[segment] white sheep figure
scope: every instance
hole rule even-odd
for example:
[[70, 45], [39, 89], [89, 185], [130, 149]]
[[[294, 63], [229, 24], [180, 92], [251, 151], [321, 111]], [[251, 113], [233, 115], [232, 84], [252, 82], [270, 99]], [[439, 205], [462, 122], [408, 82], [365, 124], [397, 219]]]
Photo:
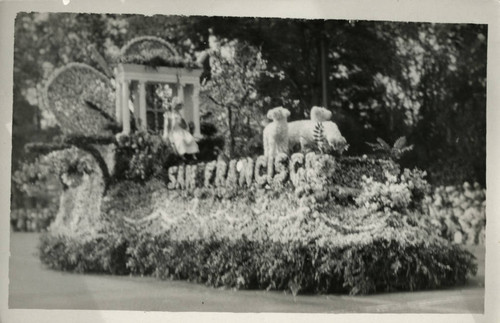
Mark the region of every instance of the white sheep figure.
[[284, 153], [288, 154], [288, 124], [287, 119], [290, 115], [290, 111], [282, 107], [276, 107], [269, 110], [267, 114], [267, 118], [273, 120], [273, 121], [266, 126], [263, 131], [263, 137], [264, 155], [267, 157], [275, 157], [279, 153]]
[[332, 114], [329, 110], [321, 107], [313, 107], [311, 110], [311, 120], [301, 120], [288, 123], [288, 134], [289, 144], [292, 148], [295, 144], [300, 144], [302, 151], [307, 146], [314, 143], [314, 129], [317, 123], [321, 122], [323, 126], [323, 133], [328, 144], [336, 151], [342, 152], [346, 145], [346, 140], [341, 134], [337, 126], [334, 122], [330, 121]]
[[314, 105], [311, 109], [310, 116], [311, 121], [318, 122], [322, 122], [326, 121], [331, 120], [332, 114], [332, 112], [323, 107], [315, 106]]

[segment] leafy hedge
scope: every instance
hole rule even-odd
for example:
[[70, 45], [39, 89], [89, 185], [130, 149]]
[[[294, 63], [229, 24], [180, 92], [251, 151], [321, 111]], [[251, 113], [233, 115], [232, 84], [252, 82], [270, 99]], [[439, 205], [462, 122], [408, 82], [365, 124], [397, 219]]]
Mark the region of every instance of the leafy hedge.
[[[142, 219], [130, 225], [122, 218], [134, 214], [132, 220], [140, 218], [140, 212], [127, 212], [127, 208], [136, 204], [132, 201], [117, 214], [103, 214], [103, 221], [108, 222], [107, 229], [93, 238], [84, 239], [46, 234], [42, 240], [39, 253], [43, 262], [56, 269], [149, 275], [161, 278], [186, 279], [215, 286], [268, 289], [290, 289], [292, 293], [345, 292], [352, 294], [362, 294], [384, 291], [436, 288], [463, 283], [478, 270], [473, 255], [439, 236], [439, 227], [434, 225], [431, 218], [422, 212], [419, 200], [427, 188], [421, 172], [408, 170], [398, 175], [385, 174], [385, 181], [379, 182], [365, 177], [360, 183], [360, 193], [352, 205], [340, 206], [332, 199], [328, 188], [333, 188], [333, 172], [324, 172], [324, 166], [333, 164], [332, 158], [319, 158], [316, 165], [307, 171], [308, 181], [295, 188], [288, 186], [253, 187], [234, 191], [229, 188], [200, 188], [193, 192], [146, 188], [157, 187], [158, 182], [148, 182], [136, 192], [149, 201], [147, 206], [137, 206], [146, 213]], [[112, 207], [103, 207], [104, 213], [116, 208]], [[137, 183], [131, 183], [127, 185], [144, 185]]]
[[235, 288], [254, 289], [289, 289], [295, 294], [299, 292], [310, 293], [347, 292], [351, 294], [365, 294], [373, 292], [435, 288], [464, 283], [468, 274], [475, 269], [472, 255], [455, 245], [443, 244], [434, 244], [428, 245], [422, 241], [411, 246], [402, 247], [396, 240], [388, 241], [380, 239], [366, 245], [352, 243], [349, 247], [328, 247], [315, 244], [304, 245], [298, 242], [284, 243], [266, 241], [258, 242], [249, 240], [244, 237], [237, 240], [188, 240], [178, 241], [172, 240], [167, 234], [158, 236], [143, 235], [129, 247], [130, 257], [127, 264], [133, 274], [150, 275], [163, 279], [186, 279], [191, 281], [202, 282], [215, 287], [223, 286]]
[[115, 231], [111, 230], [105, 234], [88, 236], [73, 236], [53, 234], [46, 232], [41, 235], [39, 246], [39, 255], [42, 262], [53, 269], [77, 272], [123, 274], [128, 273], [126, 266], [126, 253], [127, 243], [124, 236]]
[[327, 247], [314, 244], [304, 245], [300, 242], [286, 243], [267, 241], [260, 242], [248, 240], [244, 236], [239, 239], [172, 240], [168, 233], [157, 235], [145, 232], [123, 236], [114, 233], [84, 241], [60, 236], [42, 235], [40, 254], [42, 262], [54, 269], [81, 272], [98, 272], [116, 274], [150, 275], [162, 279], [182, 279], [217, 287], [222, 286], [243, 289], [258, 289], [289, 290], [293, 293], [328, 293], [335, 292], [355, 294], [402, 290], [414, 290], [445, 287], [465, 283], [468, 276], [477, 271], [473, 256], [458, 245], [443, 242], [429, 244], [424, 241], [405, 246], [394, 240], [377, 239], [368, 244], [353, 244], [348, 247]]
[[199, 64], [188, 59], [180, 57], [173, 57], [165, 55], [160, 49], [159, 51], [146, 53], [136, 54], [129, 54], [120, 58], [120, 63], [131, 64], [135, 64], [144, 65], [152, 68], [165, 67], [179, 68], [196, 69], [200, 68]]
[[115, 176], [118, 181], [129, 180], [143, 182], [148, 180], [152, 177], [162, 176], [166, 171], [166, 167], [172, 163], [176, 162], [177, 158], [168, 144], [158, 135], [153, 135], [143, 131], [139, 131], [128, 135], [121, 135], [117, 138]]
[[390, 160], [376, 159], [364, 157], [341, 157], [337, 159], [338, 167], [341, 171], [337, 172], [333, 175], [333, 182], [339, 185], [360, 188], [363, 176], [372, 178], [376, 181], [385, 181], [385, 173], [388, 172], [391, 174], [398, 174], [400, 171], [398, 165]]

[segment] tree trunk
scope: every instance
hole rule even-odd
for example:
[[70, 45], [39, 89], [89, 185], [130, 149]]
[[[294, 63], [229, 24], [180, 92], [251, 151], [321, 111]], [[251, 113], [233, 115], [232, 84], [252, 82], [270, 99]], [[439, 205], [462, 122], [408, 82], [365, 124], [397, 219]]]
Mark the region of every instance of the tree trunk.
[[232, 158], [234, 154], [234, 142], [233, 125], [232, 114], [232, 110], [230, 106], [228, 106], [226, 107], [227, 111], [228, 123], [228, 128], [229, 146], [227, 150], [228, 154], [229, 159], [230, 158]]
[[322, 104], [324, 108], [328, 109], [328, 95], [327, 91], [328, 87], [328, 80], [327, 73], [328, 75], [327, 62], [327, 53], [326, 42], [324, 33], [322, 33], [320, 37], [321, 37], [320, 43], [321, 57], [321, 73], [322, 79], [321, 77], [322, 83]]
[[[315, 82], [312, 87], [313, 91], [313, 95], [312, 106], [320, 106], [322, 103], [322, 73], [323, 75], [322, 66], [322, 52], [321, 35], [318, 35], [315, 40], [315, 44], [316, 50], [315, 55], [316, 53], [315, 62], [316, 69], [315, 78]], [[319, 27], [315, 30], [315, 34], [319, 32], [320, 28]]]
[[390, 108], [389, 113], [389, 128], [390, 134], [393, 134], [394, 132], [394, 109], [392, 108]]

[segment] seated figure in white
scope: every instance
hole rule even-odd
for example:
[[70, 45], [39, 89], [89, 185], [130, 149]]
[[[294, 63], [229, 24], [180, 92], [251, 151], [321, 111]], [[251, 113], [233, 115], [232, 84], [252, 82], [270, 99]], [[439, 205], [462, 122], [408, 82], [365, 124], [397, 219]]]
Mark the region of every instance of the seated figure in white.
[[193, 155], [199, 153], [199, 148], [193, 135], [189, 132], [188, 127], [180, 112], [183, 107], [183, 103], [176, 98], [174, 98], [171, 109], [166, 111], [164, 115], [164, 127], [163, 138], [171, 143], [178, 155], [183, 156], [189, 154]]

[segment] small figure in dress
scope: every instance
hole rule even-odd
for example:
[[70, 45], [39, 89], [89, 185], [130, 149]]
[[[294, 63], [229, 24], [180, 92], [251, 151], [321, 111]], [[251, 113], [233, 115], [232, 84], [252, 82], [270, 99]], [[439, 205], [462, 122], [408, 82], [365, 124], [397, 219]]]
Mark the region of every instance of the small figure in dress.
[[178, 155], [183, 156], [187, 154], [192, 155], [194, 159], [196, 159], [195, 154], [199, 153], [199, 148], [194, 137], [190, 132], [187, 124], [180, 112], [183, 107], [183, 102], [176, 97], [172, 101], [171, 108], [166, 111], [164, 115], [164, 127], [163, 138], [171, 143]]

